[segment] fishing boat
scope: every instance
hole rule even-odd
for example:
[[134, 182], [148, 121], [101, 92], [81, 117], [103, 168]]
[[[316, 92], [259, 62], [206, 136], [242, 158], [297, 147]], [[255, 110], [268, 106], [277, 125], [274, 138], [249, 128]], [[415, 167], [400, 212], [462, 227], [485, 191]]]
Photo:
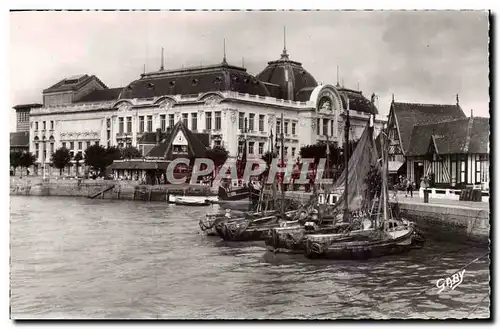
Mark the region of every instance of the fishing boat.
[[[199, 224], [201, 231], [210, 236], [218, 235], [216, 229], [217, 225], [224, 221], [228, 221], [249, 220], [258, 219], [263, 215], [262, 212], [243, 212], [233, 211], [230, 209], [225, 209], [225, 211], [213, 214], [207, 214], [204, 218], [200, 219]], [[277, 211], [268, 211], [263, 214], [267, 216], [275, 215]]]
[[[298, 206], [293, 200], [285, 201], [284, 194], [284, 188], [283, 179], [280, 180], [281, 190], [281, 200], [278, 201], [276, 195], [277, 183], [275, 179], [271, 184], [262, 184], [257, 203], [257, 218], [248, 219], [246, 218], [234, 220], [221, 221], [215, 225], [215, 229], [219, 235], [225, 240], [232, 241], [254, 241], [265, 240], [268, 236], [270, 229], [278, 227], [284, 222], [289, 222], [293, 221], [296, 214]], [[284, 149], [284, 136], [281, 132], [281, 149]], [[285, 165], [284, 159], [284, 155], [282, 152], [280, 165]], [[268, 214], [269, 211], [277, 213]], [[284, 131], [283, 125], [280, 131]], [[282, 125], [285, 120], [281, 120]]]
[[[384, 147], [387, 134], [383, 131], [381, 137], [381, 144], [382, 158], [378, 159], [373, 133], [373, 126], [371, 121], [362, 136], [339, 180], [344, 182], [343, 191], [344, 210], [343, 223], [348, 224], [342, 232], [333, 233], [305, 234], [303, 239], [304, 255], [309, 258], [348, 259], [363, 259], [405, 252], [415, 248], [421, 248], [425, 242], [425, 238], [417, 229], [414, 223], [408, 221], [392, 211], [388, 199], [388, 148]], [[370, 174], [375, 175], [380, 174], [380, 178], [370, 180]], [[349, 126], [348, 115], [345, 126]], [[380, 187], [375, 181], [381, 180]]]

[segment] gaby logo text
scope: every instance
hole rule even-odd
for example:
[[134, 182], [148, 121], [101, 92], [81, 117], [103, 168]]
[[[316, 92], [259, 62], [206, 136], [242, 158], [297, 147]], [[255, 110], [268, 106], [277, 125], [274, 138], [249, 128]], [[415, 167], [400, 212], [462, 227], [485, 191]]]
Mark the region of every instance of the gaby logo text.
[[438, 294], [442, 292], [442, 291], [446, 289], [453, 290], [459, 285], [463, 282], [464, 275], [465, 271], [465, 269], [460, 272], [456, 273], [451, 276], [444, 279], [440, 279], [436, 281], [436, 286], [441, 289], [438, 292]]

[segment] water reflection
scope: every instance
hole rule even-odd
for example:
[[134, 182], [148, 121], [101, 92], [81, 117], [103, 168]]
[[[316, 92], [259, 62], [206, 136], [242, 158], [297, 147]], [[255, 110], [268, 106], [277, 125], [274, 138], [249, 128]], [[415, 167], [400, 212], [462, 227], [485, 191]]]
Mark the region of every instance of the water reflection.
[[481, 302], [472, 317], [489, 317], [489, 298], [481, 300], [489, 290], [489, 259], [485, 257], [467, 267], [463, 283], [456, 289], [437, 294], [436, 280], [445, 277], [485, 253], [485, 249], [431, 241], [423, 250], [414, 250], [407, 254], [363, 261], [343, 261], [309, 260], [302, 256], [268, 253], [261, 242], [241, 243], [225, 242], [215, 237], [206, 237], [199, 233], [198, 220], [213, 208], [191, 208], [159, 203], [59, 198], [11, 197], [12, 314], [14, 318], [130, 318], [278, 318], [436, 318], [465, 317]]

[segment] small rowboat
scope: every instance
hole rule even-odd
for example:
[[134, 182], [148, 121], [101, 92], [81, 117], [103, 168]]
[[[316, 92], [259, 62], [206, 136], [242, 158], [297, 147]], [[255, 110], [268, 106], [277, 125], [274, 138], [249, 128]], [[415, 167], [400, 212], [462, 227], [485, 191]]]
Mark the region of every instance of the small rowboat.
[[192, 197], [186, 196], [188, 197], [177, 197], [173, 200], [175, 205], [192, 206], [207, 206], [211, 204], [210, 201], [205, 198], [196, 197]]

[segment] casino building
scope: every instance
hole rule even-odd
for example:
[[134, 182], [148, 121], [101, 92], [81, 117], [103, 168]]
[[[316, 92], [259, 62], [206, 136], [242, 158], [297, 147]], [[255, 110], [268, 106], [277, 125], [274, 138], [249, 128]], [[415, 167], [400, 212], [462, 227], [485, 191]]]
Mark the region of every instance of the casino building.
[[[148, 133], [169, 131], [180, 120], [191, 132], [208, 134], [210, 146], [222, 145], [228, 150], [231, 157], [236, 157], [242, 152], [244, 139], [247, 143], [248, 158], [259, 157], [270, 149], [280, 131], [282, 114], [283, 118], [284, 150], [277, 150], [284, 153], [286, 159], [296, 159], [302, 146], [328, 140], [343, 145], [343, 113], [349, 104], [351, 127], [350, 138], [354, 140], [360, 137], [365, 126], [371, 115], [379, 114], [374, 103], [374, 94], [369, 101], [362, 92], [342, 87], [338, 84], [319, 84], [300, 62], [291, 60], [285, 47], [279, 59], [272, 61], [257, 75], [250, 74], [245, 68], [229, 64], [224, 57], [220, 64], [169, 70], [164, 69], [163, 63], [158, 71], [145, 73], [124, 87], [110, 89], [97, 76], [84, 74], [65, 78], [43, 91], [43, 106], [32, 108], [29, 114], [29, 150], [36, 155], [39, 164], [50, 163], [50, 156], [57, 148], [64, 146], [75, 154], [96, 143], [106, 146], [135, 146], [147, 153], [142, 147], [141, 138]], [[375, 120], [375, 130], [381, 130], [383, 120]]]

